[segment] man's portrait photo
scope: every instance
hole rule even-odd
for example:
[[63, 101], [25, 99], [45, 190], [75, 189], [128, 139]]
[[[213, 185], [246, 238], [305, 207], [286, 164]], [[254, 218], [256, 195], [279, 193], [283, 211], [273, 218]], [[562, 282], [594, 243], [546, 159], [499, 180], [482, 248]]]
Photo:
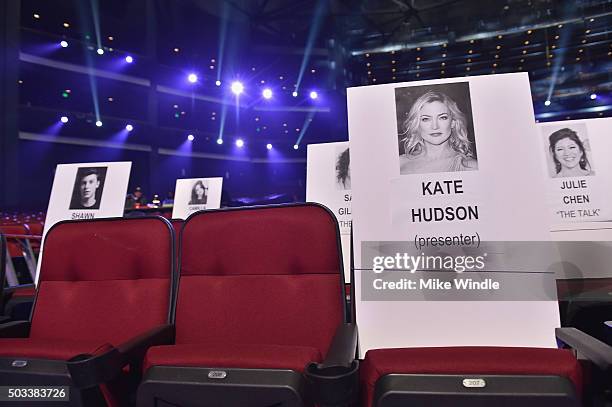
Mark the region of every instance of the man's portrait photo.
[[107, 169], [107, 167], [80, 167], [77, 171], [69, 209], [74, 210], [96, 210], [100, 208], [101, 201], [104, 185]]

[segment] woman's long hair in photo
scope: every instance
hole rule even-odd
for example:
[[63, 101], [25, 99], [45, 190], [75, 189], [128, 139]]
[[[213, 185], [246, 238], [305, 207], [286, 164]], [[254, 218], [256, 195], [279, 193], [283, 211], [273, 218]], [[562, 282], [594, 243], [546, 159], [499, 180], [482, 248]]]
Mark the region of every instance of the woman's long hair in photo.
[[196, 189], [198, 185], [202, 188], [204, 192], [202, 197], [202, 201], [207, 199], [207, 189], [204, 184], [201, 180], [199, 180], [193, 185], [191, 193], [191, 199], [190, 204], [194, 204], [199, 201], [196, 191]]
[[584, 145], [578, 136], [576, 132], [568, 128], [563, 128], [552, 133], [549, 137], [549, 147], [555, 166], [556, 172], [557, 174], [561, 172], [562, 166], [555, 154], [555, 149], [556, 145], [559, 141], [563, 139], [568, 138], [577, 144], [582, 154], [582, 156], [579, 161], [579, 165], [581, 169], [589, 172], [591, 168], [589, 163]]
[[445, 94], [441, 92], [433, 91], [429, 91], [418, 98], [412, 106], [406, 119], [403, 124], [406, 130], [399, 136], [406, 136], [400, 141], [404, 143], [405, 154], [409, 157], [416, 157], [424, 154], [426, 148], [425, 143], [419, 133], [419, 121], [421, 109], [428, 103], [437, 101], [442, 103], [448, 108], [451, 118], [451, 134], [449, 138], [450, 145], [454, 150], [467, 158], [474, 158], [471, 143], [468, 138], [467, 125], [467, 121], [465, 115], [461, 111], [455, 101]]
[[348, 148], [340, 154], [337, 161], [336, 166], [336, 172], [337, 182], [341, 184], [346, 188], [346, 182], [349, 175], [350, 159], [349, 148]]

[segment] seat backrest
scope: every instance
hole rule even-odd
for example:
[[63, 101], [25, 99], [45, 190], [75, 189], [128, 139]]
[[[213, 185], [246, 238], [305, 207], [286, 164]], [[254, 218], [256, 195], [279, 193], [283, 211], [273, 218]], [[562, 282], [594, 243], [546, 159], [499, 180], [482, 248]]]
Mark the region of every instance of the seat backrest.
[[168, 323], [170, 316], [170, 300], [173, 278], [173, 232], [170, 223], [159, 217], [129, 219], [103, 219], [84, 221], [65, 221], [54, 225], [46, 235], [30, 337], [35, 338], [45, 338], [102, 341], [117, 345], [132, 337], [156, 326]]
[[326, 208], [315, 204], [290, 205], [206, 211], [193, 214], [185, 222], [181, 235], [180, 264], [180, 277], [176, 315], [176, 343], [196, 343], [215, 342], [286, 345], [315, 347], [325, 354], [338, 324], [345, 320], [342, 258], [336, 218]]
[[26, 226], [19, 224], [14, 224], [12, 225], [0, 225], [0, 232], [9, 236], [6, 237], [8, 250], [10, 257], [23, 257], [24, 255], [23, 248], [19, 241], [19, 239], [15, 237], [9, 237], [12, 235], [24, 236], [21, 240], [22, 240], [30, 233]]

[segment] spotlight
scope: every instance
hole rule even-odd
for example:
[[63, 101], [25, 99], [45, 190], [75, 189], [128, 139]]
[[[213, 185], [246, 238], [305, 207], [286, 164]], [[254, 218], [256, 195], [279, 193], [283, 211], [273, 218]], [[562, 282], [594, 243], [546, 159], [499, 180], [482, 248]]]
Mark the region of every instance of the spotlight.
[[551, 102], [550, 100], [546, 100], [544, 103], [545, 106], [550, 106]]
[[299, 147], [298, 143], [297, 145], [296, 143], [293, 147], [294, 150], [297, 150]]
[[60, 119], [61, 122], [63, 123], [67, 123], [69, 120], [67, 116], [62, 116]]
[[234, 94], [238, 95], [242, 93], [244, 89], [244, 87], [242, 83], [238, 81], [234, 81], [231, 85], [231, 90]]
[[314, 100], [318, 98], [318, 93], [315, 91], [311, 91], [310, 94], [310, 98]]
[[215, 82], [216, 87], [217, 86], [221, 86], [221, 82], [222, 81], [218, 80], [216, 81]]
[[268, 143], [266, 146], [267, 149], [270, 150], [272, 149], [272, 144]]
[[102, 127], [103, 124], [102, 121], [98, 120], [95, 122], [96, 127]]
[[134, 127], [131, 124], [127, 124], [125, 128], [125, 129], [129, 132], [133, 131]]
[[129, 55], [125, 57], [125, 61], [128, 63], [132, 63], [133, 61], [133, 57]]
[[217, 140], [217, 144], [219, 144], [219, 145], [223, 144], [223, 140], [222, 138], [218, 138]]
[[198, 80], [198, 76], [194, 73], [190, 73], [187, 78], [190, 83], [196, 83]]
[[593, 100], [595, 100], [597, 98], [597, 94], [593, 93], [590, 95], [590, 99]]
[[194, 141], [194, 137], [195, 138], [192, 134], [189, 134], [187, 137], [188, 141]]
[[271, 99], [272, 97], [272, 90], [268, 88], [267, 88], [263, 90], [262, 94], [265, 99]]
[[97, 54], [99, 55], [103, 55], [104, 54], [104, 50], [102, 48], [98, 48], [97, 50]]
[[64, 40], [63, 39], [60, 43], [60, 46], [63, 48], [67, 48], [68, 46], [68, 42]]
[[297, 91], [293, 91], [292, 94], [293, 97], [297, 97], [298, 96], [298, 92]]
[[244, 141], [241, 139], [237, 139], [235, 143], [236, 146], [240, 148], [242, 148], [244, 145]]

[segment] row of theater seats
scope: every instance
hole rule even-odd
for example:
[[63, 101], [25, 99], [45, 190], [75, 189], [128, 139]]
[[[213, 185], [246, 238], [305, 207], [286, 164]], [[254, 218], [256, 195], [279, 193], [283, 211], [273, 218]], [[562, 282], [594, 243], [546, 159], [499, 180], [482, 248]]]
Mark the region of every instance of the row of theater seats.
[[565, 406], [600, 405], [610, 387], [612, 353], [607, 346], [573, 329], [558, 331], [562, 341], [579, 349], [591, 362], [583, 365], [568, 349], [492, 348], [479, 347], [370, 350], [362, 361], [356, 360], [358, 336], [353, 310], [347, 312], [339, 231], [334, 215], [320, 205], [308, 204], [199, 212], [174, 227], [163, 218], [110, 219], [59, 222], [47, 234], [35, 305], [30, 320], [0, 324], [0, 386], [70, 386], [70, 405], [153, 406], [345, 406], [356, 405], [388, 407], [411, 406]]

